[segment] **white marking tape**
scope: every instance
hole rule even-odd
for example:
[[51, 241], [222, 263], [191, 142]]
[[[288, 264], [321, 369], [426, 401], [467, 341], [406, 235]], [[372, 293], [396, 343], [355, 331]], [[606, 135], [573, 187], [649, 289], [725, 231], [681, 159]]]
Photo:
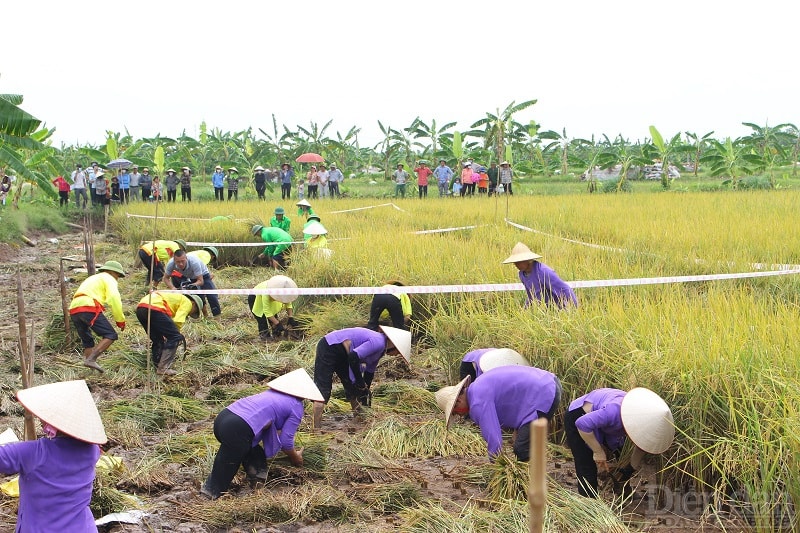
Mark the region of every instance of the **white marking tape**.
[[396, 205], [392, 203], [385, 203], [376, 205], [363, 207], [344, 210], [335, 211], [331, 211], [330, 214], [336, 214], [352, 212], [376, 208], [379, 207], [391, 206], [400, 211], [404, 211]]
[[[152, 219], [157, 218], [161, 220], [179, 220], [202, 221], [211, 221], [214, 219], [206, 218], [198, 218], [176, 217], [168, 217], [149, 215], [142, 215], [126, 213], [126, 218], [141, 218]], [[227, 219], [236, 222], [244, 222], [246, 219]]]
[[[160, 292], [176, 292], [192, 294], [256, 295], [352, 295], [405, 293], [410, 294], [472, 293], [483, 292], [524, 291], [524, 286], [520, 283], [497, 284], [451, 285], [421, 286], [342, 287], [326, 287], [279, 289], [225, 289], [184, 291], [178, 290], [166, 290]], [[680, 276], [574, 281], [566, 283], [573, 288], [586, 288], [647, 285], [753, 278], [800, 274], [800, 269], [741, 273]]]
[[455, 227], [439, 229], [415, 231], [411, 233], [419, 235], [424, 234], [440, 233], [457, 231], [462, 230], [466, 230], [473, 229], [479, 227], [486, 226], [484, 225], [477, 226], [473, 225], [471, 226]]

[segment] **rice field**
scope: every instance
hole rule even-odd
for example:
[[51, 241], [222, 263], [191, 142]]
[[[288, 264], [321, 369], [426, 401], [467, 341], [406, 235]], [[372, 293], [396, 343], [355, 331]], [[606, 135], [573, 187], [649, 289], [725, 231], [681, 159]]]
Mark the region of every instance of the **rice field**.
[[[295, 469], [275, 460], [276, 480], [222, 499], [211, 503], [195, 498], [183, 503], [177, 520], [205, 523], [216, 528], [269, 524], [322, 523], [347, 530], [456, 531], [526, 531], [525, 468], [512, 460], [488, 464], [485, 445], [475, 427], [459, 423], [447, 434], [432, 392], [456, 381], [460, 359], [468, 350], [491, 346], [512, 348], [559, 376], [565, 389], [560, 413], [571, 399], [598, 387], [649, 387], [671, 405], [677, 428], [676, 442], [663, 456], [647, 458], [654, 481], [676, 494], [691, 491], [708, 499], [698, 516], [714, 527], [724, 511], [741, 527], [765, 530], [797, 526], [792, 504], [800, 494], [796, 463], [800, 453], [798, 367], [798, 275], [645, 285], [576, 288], [579, 308], [561, 312], [536, 306], [524, 309], [522, 291], [413, 295], [415, 343], [411, 369], [385, 360], [377, 372], [372, 409], [355, 425], [338, 389], [325, 413], [334, 430], [324, 435], [312, 434], [306, 419], [298, 438], [315, 451], [317, 468]], [[287, 274], [302, 287], [374, 287], [396, 278], [407, 285], [460, 285], [517, 282], [515, 266], [500, 264], [517, 241], [524, 242], [565, 280], [577, 282], [751, 272], [800, 263], [800, 238], [795, 217], [800, 191], [774, 191], [448, 199], [328, 199], [311, 202], [327, 230], [332, 256], [326, 261], [296, 245]], [[301, 296], [295, 303], [295, 315], [306, 328], [303, 340], [260, 344], [243, 296], [222, 296], [223, 315], [217, 320], [189, 322], [185, 328], [189, 350], [175, 365], [181, 375], [167, 383], [146, 372], [147, 339], [135, 321], [103, 359], [106, 375], [87, 375], [68, 348], [57, 348], [60, 376], [88, 377], [94, 390], [108, 391], [100, 409], [117, 451], [126, 453], [127, 471], [113, 484], [104, 477], [99, 483], [138, 494], [144, 505], [180, 484], [194, 491], [209, 470], [217, 444], [210, 431], [214, 415], [230, 401], [261, 389], [264, 380], [300, 366], [312, 369], [315, 343], [329, 330], [366, 324], [370, 297], [366, 296]], [[157, 220], [126, 215], [156, 215], [154, 203], [117, 207], [109, 220], [109, 237], [97, 239], [96, 260], [117, 259], [132, 273], [120, 284], [129, 317], [144, 290], [144, 271], [135, 259], [139, 241], [160, 238], [215, 243], [222, 252], [214, 276], [218, 288], [251, 288], [275, 272], [250, 263], [260, 247], [225, 247], [225, 243], [257, 242], [248, 230], [255, 221], [265, 222], [280, 204], [292, 220], [291, 235], [302, 241], [302, 224], [288, 202], [263, 202], [159, 204]], [[626, 531], [653, 528], [652, 516], [631, 518], [630, 509], [617, 500], [582, 501], [568, 484], [565, 470], [552, 471], [547, 523], [550, 531]], [[549, 451], [552, 463], [570, 464], [558, 421], [551, 430]], [[453, 231], [419, 234], [415, 231], [468, 227]], [[232, 215], [228, 221], [210, 221], [215, 215]]]

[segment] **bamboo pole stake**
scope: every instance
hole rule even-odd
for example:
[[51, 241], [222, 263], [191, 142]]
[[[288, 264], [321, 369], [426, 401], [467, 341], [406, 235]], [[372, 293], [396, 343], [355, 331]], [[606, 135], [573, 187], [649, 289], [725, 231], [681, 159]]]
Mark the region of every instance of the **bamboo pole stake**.
[[64, 264], [65, 258], [60, 258], [59, 282], [61, 298], [63, 319], [64, 323], [65, 339], [67, 345], [71, 344], [71, 331], [68, 306], [66, 280], [65, 275]]
[[529, 487], [528, 494], [530, 510], [530, 524], [529, 532], [534, 533], [544, 533], [544, 518], [547, 495], [546, 466], [546, 444], [548, 421], [542, 417], [530, 424], [530, 441], [531, 445], [529, 463]]
[[[18, 345], [20, 361], [21, 378], [23, 388], [29, 388], [32, 383], [32, 371], [33, 363], [30, 354], [28, 339], [21, 275], [18, 269], [17, 276], [17, 287], [18, 321], [19, 330]], [[36, 437], [33, 415], [26, 409], [24, 412], [24, 440], [34, 440]], [[31, 335], [31, 345], [33, 340]]]

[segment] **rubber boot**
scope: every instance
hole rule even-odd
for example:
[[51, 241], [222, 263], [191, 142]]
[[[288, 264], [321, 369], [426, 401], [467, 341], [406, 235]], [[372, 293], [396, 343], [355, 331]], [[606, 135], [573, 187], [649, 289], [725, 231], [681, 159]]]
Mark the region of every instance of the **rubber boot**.
[[[113, 343], [113, 339], [103, 338], [94, 348], [84, 349], [84, 358], [83, 365], [103, 373], [104, 369], [97, 363], [97, 360], [102, 353]], [[87, 356], [86, 350], [90, 351]]]
[[158, 375], [172, 376], [177, 374], [176, 370], [170, 369], [175, 359], [177, 347], [172, 348], [166, 348], [162, 351], [161, 358], [158, 365], [157, 370]]

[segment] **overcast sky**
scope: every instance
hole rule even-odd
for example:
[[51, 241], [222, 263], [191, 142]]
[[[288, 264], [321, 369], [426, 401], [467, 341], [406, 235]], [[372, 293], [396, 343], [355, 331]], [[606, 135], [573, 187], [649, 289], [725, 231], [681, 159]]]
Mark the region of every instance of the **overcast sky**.
[[272, 133], [272, 115], [288, 127], [332, 124], [326, 132], [330, 138], [359, 126], [361, 146], [372, 146], [381, 139], [377, 121], [400, 130], [417, 118], [442, 124], [457, 120], [459, 130], [515, 101], [538, 100], [538, 104], [514, 116], [522, 123], [534, 119], [545, 129], [566, 130], [568, 138], [623, 134], [629, 140], [649, 138], [648, 125], [655, 125], [665, 138], [686, 131], [722, 138], [750, 133], [742, 122], [773, 125], [789, 122], [800, 125], [800, 76], [798, 72], [798, 3], [786, 0], [750, 2], [706, 0], [630, 1], [431, 0], [375, 1], [225, 1], [207, 2], [166, 0], [129, 2], [44, 0], [3, 4], [3, 46], [0, 55], [0, 93], [23, 94], [22, 108], [56, 129], [55, 144], [104, 144], [105, 130], [127, 131], [135, 137], [197, 135], [200, 122], [223, 131], [240, 131], [251, 127]]

